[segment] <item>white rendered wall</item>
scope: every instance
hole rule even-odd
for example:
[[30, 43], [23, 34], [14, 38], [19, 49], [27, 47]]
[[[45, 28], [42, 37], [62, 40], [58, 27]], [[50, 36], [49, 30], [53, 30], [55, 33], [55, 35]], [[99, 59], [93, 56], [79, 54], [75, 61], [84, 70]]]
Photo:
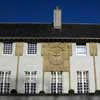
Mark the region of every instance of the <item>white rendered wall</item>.
[[23, 56], [20, 57], [19, 71], [19, 75], [18, 88], [18, 92], [21, 93], [25, 93], [24, 81], [25, 77], [23, 76], [25, 75], [24, 71], [37, 71], [37, 91], [35, 92], [39, 93], [42, 89], [42, 74], [43, 70], [42, 66], [43, 68], [42, 62], [43, 64], [41, 53], [41, 45], [39, 42], [37, 45], [37, 54], [35, 54], [31, 55], [27, 54], [27, 43], [24, 43]]
[[17, 61], [17, 57], [15, 55], [15, 43], [13, 43], [13, 51], [12, 52], [14, 53], [10, 54], [6, 55], [7, 54], [3, 54], [3, 43], [0, 43], [0, 71], [5, 71], [3, 72], [10, 71], [11, 71], [11, 79], [10, 90], [11, 92], [11, 89], [15, 89], [16, 85], [16, 75]]
[[63, 72], [63, 93], [68, 93], [69, 89], [69, 72]]
[[[37, 78], [38, 76], [37, 82], [38, 90], [37, 88], [37, 93], [42, 90], [43, 83], [43, 79], [42, 75], [43, 71], [43, 59], [41, 55], [41, 43], [38, 43], [37, 47], [37, 51], [38, 50], [36, 55], [27, 55], [27, 43], [24, 43], [23, 56], [20, 57], [19, 72], [18, 89], [18, 93], [25, 93], [24, 82], [24, 71], [37, 71]], [[84, 71], [88, 70], [89, 72], [89, 82], [90, 92], [94, 92], [95, 90], [94, 70], [93, 63], [93, 58], [94, 57], [90, 56], [89, 49], [89, 45], [87, 42], [87, 56], [76, 56], [76, 45], [74, 42], [72, 45], [72, 56], [70, 57], [70, 61], [71, 79], [71, 89], [74, 89], [76, 93], [77, 91], [77, 73], [75, 73], [79, 70]], [[17, 61], [17, 57], [15, 55], [15, 42], [13, 45], [13, 53], [10, 55], [4, 55], [3, 52], [3, 43], [0, 43], [0, 71], [11, 71], [11, 89], [14, 89], [16, 86], [16, 73]], [[98, 56], [96, 56], [96, 66], [97, 86], [99, 90], [100, 88], [100, 60], [99, 62], [100, 56], [100, 45], [98, 42]], [[50, 93], [50, 72], [45, 72], [44, 75], [44, 89], [46, 93]], [[68, 92], [69, 88], [69, 76], [68, 72], [64, 72], [63, 81], [63, 92], [66, 93]]]
[[88, 71], [89, 73], [89, 88], [90, 88], [89, 92], [95, 92], [95, 87], [94, 74], [93, 59], [93, 58], [94, 57], [90, 56], [89, 49], [89, 44], [88, 43], [86, 44], [87, 48], [87, 55], [85, 56], [76, 56], [76, 43], [73, 43], [72, 46], [72, 56], [70, 58], [70, 63], [71, 77], [71, 89], [74, 89], [76, 94], [77, 92], [77, 71]]
[[[51, 93], [51, 72], [44, 72], [44, 89], [45, 93]], [[69, 87], [69, 72], [63, 72], [62, 77], [63, 89], [63, 93], [68, 93]]]
[[51, 81], [51, 72], [44, 72], [44, 92], [47, 93], [51, 93], [51, 83], [50, 85]]
[[96, 73], [97, 85], [97, 90], [100, 90], [100, 43], [97, 43], [97, 56], [95, 58], [96, 69]]

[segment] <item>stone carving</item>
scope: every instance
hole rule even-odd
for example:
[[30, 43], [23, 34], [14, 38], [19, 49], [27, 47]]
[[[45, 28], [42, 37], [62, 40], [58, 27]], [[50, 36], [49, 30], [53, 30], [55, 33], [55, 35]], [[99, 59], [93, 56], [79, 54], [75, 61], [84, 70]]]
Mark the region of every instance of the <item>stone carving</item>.
[[64, 43], [60, 43], [56, 42], [58, 43], [44, 43], [42, 46], [42, 51], [43, 59], [43, 63], [44, 71], [48, 71], [46, 72], [53, 71], [69, 71], [69, 65], [70, 67], [69, 62], [70, 52], [69, 51], [71, 50], [70, 46], [71, 48], [70, 44]]
[[97, 56], [97, 43], [90, 43], [89, 45], [90, 51], [90, 55], [93, 56]]

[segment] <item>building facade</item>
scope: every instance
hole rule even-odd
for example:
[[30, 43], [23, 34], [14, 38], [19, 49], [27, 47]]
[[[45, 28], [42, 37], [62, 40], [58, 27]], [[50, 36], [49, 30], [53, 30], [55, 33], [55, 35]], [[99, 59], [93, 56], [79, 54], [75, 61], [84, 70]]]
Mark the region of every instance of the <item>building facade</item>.
[[58, 7], [54, 11], [54, 24], [9, 24], [0, 24], [0, 94], [8, 94], [14, 89], [20, 94], [37, 94], [44, 90], [45, 93], [60, 94], [64, 94], [68, 93], [69, 90], [73, 89], [75, 93], [93, 93], [97, 90], [100, 90], [100, 70], [99, 66], [100, 64], [100, 34], [100, 25], [74, 24], [62, 24], [61, 21], [61, 11]]

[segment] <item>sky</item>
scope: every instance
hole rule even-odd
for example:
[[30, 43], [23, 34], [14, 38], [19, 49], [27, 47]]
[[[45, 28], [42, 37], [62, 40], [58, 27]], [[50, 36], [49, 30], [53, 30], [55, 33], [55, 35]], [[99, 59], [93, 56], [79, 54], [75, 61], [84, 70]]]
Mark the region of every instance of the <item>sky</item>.
[[62, 23], [81, 23], [100, 24], [100, 0], [0, 0], [0, 22], [9, 22], [26, 23], [52, 23], [53, 21], [53, 11], [56, 6], [59, 6], [61, 8], [62, 12]]

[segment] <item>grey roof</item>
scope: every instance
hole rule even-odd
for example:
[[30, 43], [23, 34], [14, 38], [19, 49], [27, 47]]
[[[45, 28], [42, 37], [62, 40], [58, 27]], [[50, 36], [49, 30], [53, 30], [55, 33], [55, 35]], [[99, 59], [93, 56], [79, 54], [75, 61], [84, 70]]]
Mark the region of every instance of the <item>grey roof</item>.
[[14, 23], [10, 24], [4, 23], [5, 24], [0, 24], [0, 39], [100, 39], [100, 25], [96, 25], [82, 24], [62, 24], [62, 28], [60, 30], [54, 29], [53, 24], [31, 24], [25, 23], [27, 24], [23, 23], [24, 24]]

